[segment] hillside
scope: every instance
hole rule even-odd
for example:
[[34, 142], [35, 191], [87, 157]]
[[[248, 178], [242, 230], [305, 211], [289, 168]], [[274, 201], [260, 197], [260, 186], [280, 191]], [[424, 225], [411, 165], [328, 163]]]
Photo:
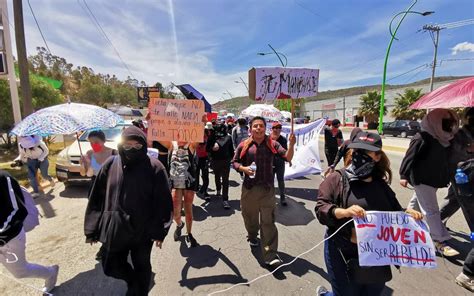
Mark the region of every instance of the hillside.
[[[375, 90], [380, 91], [382, 85], [377, 85], [360, 86], [342, 89], [334, 90], [323, 91], [319, 93], [317, 97], [310, 97], [305, 99], [305, 101], [311, 101], [328, 99], [332, 98], [362, 94], [364, 94], [368, 91], [372, 91]], [[237, 97], [219, 102], [212, 105], [213, 109], [217, 111], [222, 110], [228, 110], [229, 112], [238, 113], [246, 107], [254, 102], [246, 96], [244, 97]], [[386, 90], [393, 89], [412, 87], [416, 87], [424, 84], [429, 83], [430, 79], [429, 78], [421, 80], [408, 84], [394, 85], [386, 84]], [[457, 79], [464, 78], [464, 76], [445, 76], [443, 77], [436, 77], [434, 82], [439, 82]]]

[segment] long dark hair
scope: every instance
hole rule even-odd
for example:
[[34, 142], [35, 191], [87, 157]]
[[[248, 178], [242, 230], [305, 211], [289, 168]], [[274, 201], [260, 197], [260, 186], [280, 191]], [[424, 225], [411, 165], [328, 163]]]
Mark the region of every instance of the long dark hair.
[[[376, 154], [381, 156], [380, 161], [376, 162], [376, 163], [372, 176], [375, 178], [379, 178], [384, 180], [389, 184], [391, 183], [393, 175], [390, 166], [390, 161], [389, 159], [383, 150], [381, 150], [376, 152]], [[352, 160], [352, 155], [353, 149], [350, 149], [347, 153], [344, 162], [345, 167], [347, 167], [351, 164]]]

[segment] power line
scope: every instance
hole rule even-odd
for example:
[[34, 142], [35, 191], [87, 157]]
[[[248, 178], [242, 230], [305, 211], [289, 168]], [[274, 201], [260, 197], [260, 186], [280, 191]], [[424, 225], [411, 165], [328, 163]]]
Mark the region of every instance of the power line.
[[128, 66], [123, 59], [115, 46], [108, 36], [107, 34], [90, 8], [87, 3], [86, 0], [83, 0], [84, 6], [80, 4], [79, 0], [77, 0], [82, 9], [86, 12], [98, 30], [99, 32], [105, 39], [112, 48], [119, 59], [123, 65], [129, 73], [131, 77], [138, 81]]
[[410, 70], [398, 75], [391, 78], [386, 81], [390, 81], [405, 75], [417, 70], [421, 68], [428, 68], [429, 66], [428, 64], [425, 64], [421, 65]]
[[42, 38], [49, 53], [52, 54], [49, 47], [47, 42], [44, 36], [40, 26], [38, 22], [34, 12], [30, 3], [30, 0], [27, 1], [27, 2], [36, 24]]

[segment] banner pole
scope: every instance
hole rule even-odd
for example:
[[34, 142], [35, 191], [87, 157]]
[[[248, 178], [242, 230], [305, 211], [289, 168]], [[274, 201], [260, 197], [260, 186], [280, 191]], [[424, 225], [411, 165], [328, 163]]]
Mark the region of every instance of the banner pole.
[[291, 133], [293, 133], [294, 129], [294, 99], [291, 99]]

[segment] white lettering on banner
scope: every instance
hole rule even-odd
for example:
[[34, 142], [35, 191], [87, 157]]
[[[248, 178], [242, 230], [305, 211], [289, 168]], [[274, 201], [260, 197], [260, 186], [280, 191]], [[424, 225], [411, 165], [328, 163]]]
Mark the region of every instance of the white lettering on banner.
[[416, 221], [409, 215], [403, 212], [386, 212], [368, 211], [366, 217], [362, 218], [354, 218], [354, 222], [356, 231], [360, 266], [371, 266], [394, 265], [421, 268], [433, 268], [437, 267], [434, 246], [427, 227], [423, 221]]
[[[285, 180], [296, 178], [312, 174], [318, 174], [322, 172], [320, 164], [319, 147], [319, 135], [326, 121], [323, 118], [307, 124], [295, 124], [294, 129], [294, 133], [297, 139], [295, 147], [295, 152], [292, 161], [292, 166], [289, 166], [289, 163], [286, 163], [285, 172]], [[282, 126], [282, 135], [288, 139], [291, 129], [289, 126]]]

